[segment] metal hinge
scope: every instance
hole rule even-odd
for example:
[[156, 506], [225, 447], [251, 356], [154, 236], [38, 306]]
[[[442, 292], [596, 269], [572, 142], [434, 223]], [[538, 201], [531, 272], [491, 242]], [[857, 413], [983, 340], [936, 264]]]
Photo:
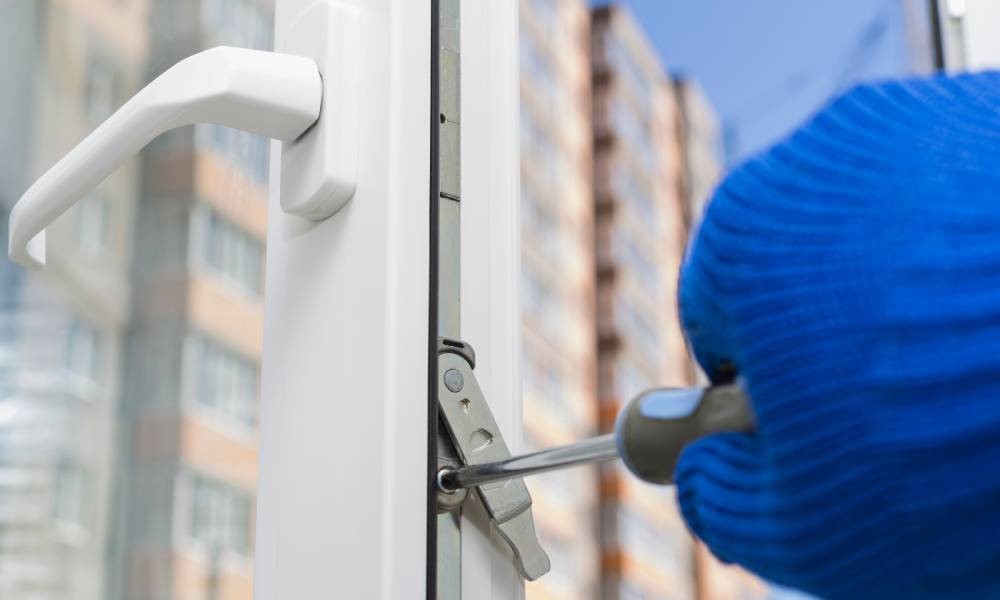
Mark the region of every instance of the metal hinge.
[[[503, 460], [511, 455], [474, 374], [475, 355], [471, 346], [464, 342], [439, 337], [438, 350], [438, 402], [445, 427], [457, 451], [462, 465], [473, 465]], [[537, 537], [532, 516], [530, 493], [521, 478], [485, 484], [475, 488], [494, 526], [512, 549], [521, 575], [528, 580], [534, 580], [550, 571], [550, 562]], [[466, 500], [467, 490], [438, 493], [438, 508], [441, 512], [455, 510]], [[439, 464], [440, 468], [455, 467], [455, 464]]]

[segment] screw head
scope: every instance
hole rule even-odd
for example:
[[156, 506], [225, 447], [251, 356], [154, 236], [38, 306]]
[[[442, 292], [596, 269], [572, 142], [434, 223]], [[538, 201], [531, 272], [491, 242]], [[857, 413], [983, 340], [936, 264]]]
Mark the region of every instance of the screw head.
[[454, 369], [448, 369], [444, 375], [444, 381], [445, 385], [451, 392], [456, 393], [462, 390], [464, 386], [464, 378], [458, 370]]

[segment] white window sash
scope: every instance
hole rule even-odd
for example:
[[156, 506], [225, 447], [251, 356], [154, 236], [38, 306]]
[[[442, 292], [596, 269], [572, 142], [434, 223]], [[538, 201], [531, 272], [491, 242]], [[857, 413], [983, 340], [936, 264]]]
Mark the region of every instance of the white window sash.
[[[427, 567], [427, 441], [430, 118], [430, 0], [359, 0], [365, 29], [361, 128], [364, 138], [356, 193], [345, 209], [318, 225], [285, 215], [279, 206], [280, 148], [272, 143], [260, 424], [261, 456], [258, 493], [254, 585], [256, 598], [339, 597], [383, 599], [422, 598]], [[477, 348], [477, 376], [511, 449], [521, 449], [519, 277], [518, 34], [516, 2], [462, 3], [462, 30], [462, 53], [462, 194], [477, 201], [462, 204], [462, 336]], [[461, 567], [463, 599], [505, 600], [523, 597], [523, 582], [479, 505], [470, 501], [463, 514]], [[276, 1], [276, 48], [282, 49], [284, 31], [311, 0]]]

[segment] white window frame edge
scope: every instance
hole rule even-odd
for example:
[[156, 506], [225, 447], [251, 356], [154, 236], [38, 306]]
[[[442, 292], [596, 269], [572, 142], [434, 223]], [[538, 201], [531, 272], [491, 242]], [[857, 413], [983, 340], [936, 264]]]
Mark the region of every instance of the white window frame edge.
[[[427, 436], [430, 162], [430, 0], [351, 0], [360, 11], [364, 42], [361, 131], [357, 192], [341, 212], [316, 224], [283, 213], [279, 204], [280, 146], [272, 142], [262, 378], [260, 469], [255, 552], [255, 597], [259, 599], [308, 598], [410, 598], [423, 596], [426, 567], [427, 495]], [[313, 0], [277, 0], [275, 9], [276, 46], [280, 51], [288, 26]]]
[[1000, 43], [995, 34], [997, 20], [1000, 16], [1000, 9], [995, 2], [987, 0], [965, 0], [964, 11], [960, 18], [962, 32], [959, 40], [949, 35], [952, 31], [950, 25], [951, 17], [947, 2], [941, 3], [944, 42], [946, 50], [947, 67], [952, 70], [969, 70], [976, 71], [995, 67], [1000, 64]]
[[[522, 446], [521, 357], [520, 265], [519, 42], [518, 1], [461, 3], [462, 209], [461, 313], [463, 338], [476, 348], [476, 377], [508, 445], [515, 454]], [[482, 507], [475, 500], [464, 505], [462, 533], [462, 595], [466, 599], [503, 600], [524, 598], [524, 585], [506, 545], [491, 527]]]
[[[420, 598], [426, 588], [426, 506], [428, 350], [431, 0], [348, 0], [362, 10], [365, 32], [362, 146], [357, 193], [342, 211], [321, 223], [309, 223], [284, 214], [279, 208], [280, 146], [272, 142], [265, 307], [265, 342], [261, 387], [261, 451], [255, 551], [255, 596], [259, 599], [305, 597]], [[521, 447], [519, 265], [519, 203], [517, 2], [462, 3], [463, 128], [462, 315], [464, 336], [477, 350], [477, 376], [510, 447]], [[508, 549], [491, 530], [481, 508], [470, 502], [464, 513], [462, 558], [463, 598], [506, 600], [523, 597], [523, 586]], [[280, 49], [289, 23], [313, 0], [276, 0], [276, 48]]]

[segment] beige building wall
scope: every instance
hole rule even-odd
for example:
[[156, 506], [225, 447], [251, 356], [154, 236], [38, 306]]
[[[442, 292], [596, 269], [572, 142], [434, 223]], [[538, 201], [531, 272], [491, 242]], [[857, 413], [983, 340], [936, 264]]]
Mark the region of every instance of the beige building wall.
[[[139, 177], [139, 161], [133, 161], [117, 171], [51, 227], [48, 246], [48, 267], [43, 273], [29, 273], [0, 258], [0, 579], [0, 598], [63, 599], [104, 599], [108, 572], [105, 560], [115, 495], [114, 468], [125, 331], [129, 313], [132, 227]], [[115, 4], [64, 0], [5, 3], [1, 28], [5, 50], [0, 60], [0, 88], [5, 89], [0, 127], [6, 150], [0, 157], [0, 204], [4, 231], [9, 208], [28, 186], [141, 85], [148, 51], [148, 0], [124, 0]]]
[[[122, 501], [116, 557], [119, 572], [117, 597], [124, 599], [211, 598], [232, 600], [252, 598], [253, 532], [258, 456], [257, 410], [261, 351], [268, 142], [263, 138], [216, 126], [200, 125], [163, 135], [144, 153], [142, 198], [138, 210], [134, 282], [135, 298], [129, 337], [129, 360], [124, 417]], [[274, 12], [271, 0], [194, 0], [182, 3], [157, 1], [150, 20], [153, 32], [149, 79], [186, 56], [216, 45], [271, 49]]]
[[688, 229], [694, 230], [702, 218], [704, 210], [722, 175], [720, 162], [721, 150], [719, 125], [713, 109], [703, 91], [697, 82], [677, 78], [673, 83], [675, 97], [680, 109], [680, 122], [678, 126], [679, 142], [682, 146], [684, 161], [682, 188], [682, 195], [685, 199], [685, 215]]
[[[611, 431], [619, 407], [637, 393], [659, 385], [688, 385], [691, 374], [676, 313], [676, 276], [685, 241], [681, 179], [685, 164], [677, 130], [680, 112], [660, 60], [629, 12], [616, 6], [595, 9], [592, 19], [593, 116], [594, 120], [598, 326], [599, 402], [602, 430]], [[618, 465], [604, 467], [602, 477], [603, 598], [610, 600], [637, 598], [694, 598], [695, 592], [693, 544], [676, 510], [671, 489], [643, 484]]]
[[[0, 417], [0, 598], [251, 598], [253, 505], [257, 462], [256, 405], [260, 346], [267, 155], [267, 141], [216, 127], [198, 127], [161, 137], [139, 158], [123, 166], [51, 227], [48, 269], [35, 275], [0, 260], [0, 399], [6, 412]], [[160, 71], [200, 49], [221, 44], [265, 48], [271, 47], [272, 11], [269, 0], [197, 0], [182, 3], [163, 0], [47, 0], [6, 5], [0, 27], [6, 52], [0, 59], [0, 83], [17, 94], [0, 95], [0, 133], [10, 149], [0, 167], [0, 206], [6, 211], [31, 182]]]
[[[702, 89], [695, 81], [673, 80], [673, 91], [679, 108], [677, 130], [683, 165], [680, 183], [680, 195], [683, 205], [680, 226], [685, 246], [698, 227], [707, 204], [720, 180], [721, 172], [718, 124], [712, 108]], [[721, 563], [698, 541], [695, 556], [697, 597], [706, 600], [740, 600], [761, 599], [768, 596], [769, 590], [763, 582], [740, 568]], [[685, 348], [685, 361], [691, 375], [690, 384], [705, 386], [707, 379]]]
[[[582, 0], [523, 0], [520, 5], [521, 121], [521, 171], [523, 356], [524, 417], [526, 445], [532, 449], [567, 443], [592, 435], [596, 431], [594, 330], [591, 179], [591, 139], [589, 121], [589, 12]], [[584, 468], [558, 472], [526, 480], [532, 494], [539, 535], [552, 561], [552, 572], [527, 586], [527, 598], [567, 600], [594, 597], [599, 583], [596, 521], [597, 483], [595, 468]]]
[[[619, 407], [644, 389], [660, 386], [690, 386], [704, 383], [685, 345], [676, 303], [678, 276], [688, 240], [719, 177], [717, 124], [710, 105], [695, 83], [672, 80], [644, 33], [627, 9], [616, 5], [595, 9], [592, 16], [593, 120], [595, 147], [594, 183], [596, 215], [598, 363], [598, 400], [603, 430], [611, 431]], [[673, 489], [643, 484], [618, 465], [604, 468], [602, 479], [603, 598], [608, 600], [642, 598], [760, 598], [767, 592], [761, 583], [737, 569], [722, 567], [690, 536], [677, 509]]]

